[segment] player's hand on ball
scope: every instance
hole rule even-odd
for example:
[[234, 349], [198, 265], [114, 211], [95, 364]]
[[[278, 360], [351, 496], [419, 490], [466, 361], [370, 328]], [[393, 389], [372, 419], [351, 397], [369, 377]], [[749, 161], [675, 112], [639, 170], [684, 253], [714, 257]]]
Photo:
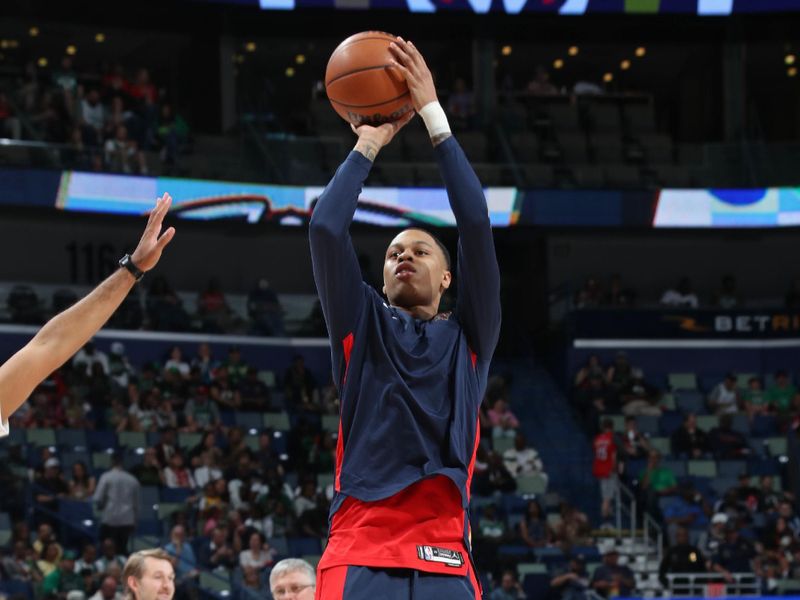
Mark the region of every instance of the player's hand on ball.
[[431, 72], [421, 54], [413, 44], [398, 37], [395, 43], [389, 45], [389, 49], [395, 59], [393, 65], [404, 77], [410, 91], [414, 107], [417, 112], [427, 104], [438, 100]]
[[147, 224], [142, 236], [136, 248], [130, 258], [138, 268], [145, 272], [155, 267], [161, 256], [163, 250], [174, 236], [176, 230], [172, 227], [161, 233], [163, 219], [169, 210], [172, 200], [169, 194], [165, 193], [157, 199], [155, 207], [151, 210]]
[[392, 140], [395, 135], [417, 114], [412, 110], [396, 121], [382, 124], [378, 126], [364, 125], [356, 126], [351, 124], [351, 128], [358, 137], [358, 141], [356, 145], [356, 150], [360, 152], [372, 161], [378, 151]]

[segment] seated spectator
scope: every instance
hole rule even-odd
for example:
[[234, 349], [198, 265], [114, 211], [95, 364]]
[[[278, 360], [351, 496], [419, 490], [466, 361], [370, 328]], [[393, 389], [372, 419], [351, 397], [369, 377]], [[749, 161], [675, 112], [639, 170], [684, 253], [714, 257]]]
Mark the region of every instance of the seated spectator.
[[778, 515], [783, 518], [796, 537], [800, 538], [800, 517], [796, 514], [791, 502], [785, 499], [779, 504], [778, 511]]
[[760, 540], [763, 547], [767, 550], [783, 552], [792, 547], [798, 541], [794, 533], [789, 527], [785, 519], [781, 517], [778, 517], [764, 528]]
[[164, 278], [156, 275], [153, 279], [147, 294], [146, 305], [150, 328], [157, 331], [185, 331], [189, 329], [190, 320], [179, 297], [172, 289]]
[[495, 452], [491, 452], [487, 455], [486, 468], [479, 473], [476, 469], [473, 480], [474, 489], [476, 494], [488, 496], [496, 492], [501, 492], [506, 493], [513, 492], [516, 488], [516, 482], [514, 478], [504, 465], [501, 456]]
[[130, 138], [128, 128], [124, 125], [118, 125], [114, 130], [113, 137], [106, 140], [104, 147], [104, 161], [108, 169], [114, 172], [146, 175], [148, 171], [145, 155], [140, 149], [136, 141]]
[[738, 499], [747, 509], [752, 514], [760, 511], [761, 497], [760, 490], [751, 485], [749, 476], [745, 473], [740, 473], [738, 480], [738, 486], [733, 489], [737, 492]]
[[243, 569], [252, 568], [260, 571], [275, 563], [276, 551], [268, 545], [264, 537], [260, 532], [252, 532], [248, 539], [248, 547], [239, 554], [239, 564]]
[[508, 534], [506, 523], [498, 514], [497, 507], [493, 504], [484, 505], [478, 524], [478, 537], [485, 541], [490, 541], [499, 543], [505, 540]]
[[740, 535], [739, 526], [735, 523], [730, 521], [726, 524], [725, 533], [725, 540], [719, 545], [717, 553], [712, 557], [711, 566], [713, 571], [721, 574], [728, 583], [733, 581], [732, 573], [753, 573], [752, 561], [755, 556], [755, 551], [752, 544], [745, 538]]
[[94, 595], [92, 595], [88, 600], [124, 600], [124, 595], [119, 590], [119, 584], [117, 579], [111, 575], [103, 578], [101, 585]]
[[541, 507], [537, 501], [533, 500], [528, 502], [526, 511], [519, 525], [520, 533], [523, 543], [533, 548], [545, 546], [549, 544], [552, 536], [544, 514]]
[[38, 571], [42, 574], [45, 579], [56, 570], [62, 555], [62, 551], [58, 543], [54, 541], [52, 541], [43, 545], [43, 547], [36, 564]]
[[627, 355], [623, 350], [616, 353], [614, 363], [608, 369], [606, 373], [606, 382], [609, 387], [611, 392], [615, 397], [619, 395], [621, 391], [629, 386], [633, 378], [633, 368], [628, 359]]
[[202, 384], [209, 384], [213, 378], [213, 374], [219, 363], [213, 359], [211, 347], [208, 343], [202, 343], [198, 346], [197, 355], [191, 360], [191, 369], [198, 369]]
[[97, 558], [97, 550], [95, 544], [88, 542], [83, 545], [81, 556], [75, 561], [75, 573], [79, 574], [85, 571], [90, 573], [94, 577], [99, 574], [95, 562]]
[[682, 308], [691, 308], [696, 309], [699, 305], [699, 301], [697, 296], [692, 289], [691, 282], [687, 277], [683, 277], [678, 283], [676, 287], [666, 290], [662, 296], [660, 303], [666, 306]]
[[576, 293], [574, 301], [576, 308], [580, 309], [585, 308], [593, 308], [598, 306], [601, 304], [603, 297], [603, 293], [599, 283], [596, 278], [590, 276], [586, 281], [581, 289]]
[[194, 432], [211, 428], [217, 428], [220, 424], [220, 413], [217, 404], [211, 401], [209, 397], [209, 392], [207, 386], [198, 386], [193, 395], [186, 404], [184, 411], [186, 422], [185, 431]]
[[611, 549], [603, 555], [602, 564], [596, 568], [590, 583], [591, 588], [601, 596], [606, 598], [620, 596], [625, 597], [629, 597], [635, 587], [635, 579], [632, 571], [626, 566], [622, 566], [618, 564], [619, 554], [615, 549]]
[[257, 569], [252, 567], [245, 567], [243, 570], [243, 577], [241, 589], [244, 593], [239, 597], [243, 600], [251, 599], [253, 600], [258, 599], [260, 600], [268, 597], [269, 589], [267, 585], [262, 581], [260, 575], [261, 569]]
[[551, 580], [550, 584], [552, 597], [562, 600], [585, 600], [587, 590], [589, 590], [589, 579], [584, 562], [580, 558], [573, 557], [569, 562], [568, 567], [560, 572], [554, 571], [557, 573]]
[[258, 370], [254, 365], [247, 368], [246, 375], [239, 384], [239, 392], [241, 399], [241, 409], [247, 411], [264, 412], [270, 410], [270, 393], [269, 389], [264, 382], [259, 379], [258, 374]]
[[775, 491], [773, 483], [773, 476], [765, 475], [760, 478], [759, 490], [761, 499], [760, 506], [760, 510], [768, 515], [777, 513], [781, 502], [790, 494], [787, 492], [781, 492]]
[[493, 430], [493, 437], [514, 437], [519, 426], [519, 422], [517, 418], [510, 409], [507, 401], [503, 398], [498, 398], [492, 407], [487, 412], [488, 417]]
[[4, 556], [0, 564], [4, 578], [16, 581], [20, 581], [30, 583], [37, 583], [41, 581], [43, 577], [36, 564], [35, 555], [34, 551], [24, 541], [18, 540], [13, 544], [13, 553], [9, 556]]
[[728, 373], [723, 381], [716, 385], [709, 395], [708, 402], [710, 411], [715, 415], [733, 414], [739, 411], [741, 403], [736, 385], [738, 380], [733, 373]]
[[662, 585], [667, 586], [667, 579], [666, 575], [671, 574], [694, 573], [702, 573], [706, 571], [704, 555], [697, 546], [692, 545], [689, 540], [689, 530], [686, 526], [681, 526], [676, 529], [674, 543], [667, 548], [661, 563], [659, 570], [659, 577]]
[[285, 389], [285, 397], [288, 404], [299, 409], [304, 411], [315, 412], [319, 411], [319, 393], [317, 387], [316, 380], [309, 370], [306, 368], [303, 356], [299, 355], [295, 355], [290, 366], [285, 372], [283, 381]]
[[227, 367], [223, 364], [218, 367], [214, 373], [215, 377], [209, 387], [209, 394], [214, 404], [218, 405], [222, 407], [235, 410], [241, 408], [241, 394], [236, 384], [230, 380]]
[[454, 121], [454, 126], [458, 129], [472, 129], [476, 113], [474, 94], [467, 89], [466, 81], [459, 76], [454, 82], [453, 89], [448, 98], [448, 114], [451, 115]]
[[520, 584], [517, 580], [514, 571], [510, 570], [505, 570], [502, 575], [500, 586], [492, 591], [487, 600], [524, 600], [526, 597], [525, 593]]
[[683, 483], [680, 487], [676, 496], [669, 501], [663, 512], [663, 518], [667, 528], [668, 540], [674, 540], [676, 536], [676, 530], [680, 527], [686, 527], [694, 529], [706, 529], [709, 522], [708, 518], [711, 514], [711, 508], [700, 493], [695, 490], [691, 483]]
[[242, 357], [241, 350], [237, 345], [229, 346], [227, 359], [223, 362], [223, 366], [226, 368], [229, 379], [234, 386], [238, 387], [245, 378], [250, 368], [246, 361]]
[[587, 545], [592, 544], [591, 535], [591, 527], [587, 515], [574, 506], [566, 502], [562, 502], [560, 509], [561, 520], [556, 525], [553, 530], [555, 541], [564, 549], [568, 549], [574, 546]]
[[181, 380], [185, 380], [189, 378], [190, 370], [190, 365], [183, 359], [181, 347], [175, 345], [170, 350], [168, 360], [165, 362], [163, 371], [165, 378], [176, 378]]
[[760, 592], [762, 596], [777, 596], [783, 594], [783, 589], [780, 585], [780, 580], [786, 579], [789, 572], [789, 562], [782, 552], [774, 551], [766, 551], [763, 554], [756, 556], [753, 562], [754, 572], [758, 578], [760, 583]]
[[95, 568], [98, 573], [102, 574], [107, 572], [115, 565], [123, 569], [127, 558], [117, 553], [116, 544], [111, 537], [103, 539], [101, 546], [101, 555], [95, 562]]
[[194, 489], [197, 487], [191, 472], [185, 465], [183, 457], [179, 452], [175, 452], [169, 459], [169, 465], [164, 470], [164, 483], [167, 488], [185, 488]]
[[701, 429], [697, 427], [696, 415], [693, 412], [686, 415], [682, 425], [672, 434], [671, 441], [672, 452], [676, 457], [696, 459], [702, 457], [709, 451], [708, 438], [706, 433]]
[[622, 461], [640, 459], [647, 456], [651, 448], [649, 441], [638, 429], [636, 418], [632, 416], [626, 416], [624, 422], [625, 430], [618, 436], [619, 442], [617, 446], [619, 450], [618, 458]]
[[536, 65], [534, 73], [534, 77], [530, 80], [526, 86], [527, 93], [536, 96], [542, 96], [555, 95], [559, 93], [557, 88], [551, 81], [549, 71], [542, 65]]
[[718, 426], [711, 430], [709, 434], [709, 446], [717, 459], [735, 459], [750, 455], [750, 449], [744, 435], [732, 429], [732, 416], [729, 414], [723, 414], [720, 418]]
[[760, 377], [753, 377], [749, 378], [747, 388], [741, 392], [741, 397], [748, 415], [751, 420], [756, 415], [774, 414], [774, 407], [770, 405]]
[[727, 275], [722, 278], [721, 287], [714, 295], [713, 302], [714, 306], [727, 310], [736, 308], [741, 303], [736, 287], [736, 279], [731, 275]]
[[775, 381], [773, 385], [769, 386], [766, 392], [767, 401], [774, 409], [781, 413], [786, 413], [790, 408], [794, 399], [797, 394], [797, 389], [790, 380], [787, 372], [783, 370], [778, 370], [775, 375]]
[[88, 341], [75, 355], [72, 360], [72, 367], [84, 369], [87, 376], [91, 376], [93, 371], [93, 366], [97, 364], [101, 365], [103, 374], [108, 374], [110, 370], [108, 355], [104, 352], [97, 349], [93, 341]]
[[91, 498], [94, 493], [96, 485], [96, 481], [94, 477], [89, 474], [85, 462], [79, 461], [72, 465], [72, 477], [68, 483], [69, 487], [69, 496], [74, 499], [81, 500], [86, 500]]
[[247, 302], [248, 314], [252, 322], [252, 332], [258, 335], [271, 336], [281, 336], [285, 335], [283, 319], [284, 312], [277, 295], [270, 287], [268, 280], [262, 278], [249, 293]]
[[294, 508], [295, 516], [301, 517], [305, 511], [312, 510], [317, 508], [317, 497], [316, 486], [313, 481], [307, 481], [302, 485], [300, 494], [294, 499]]
[[41, 587], [41, 593], [47, 596], [52, 594], [66, 597], [73, 591], [81, 597], [85, 599], [87, 590], [84, 585], [84, 580], [82, 576], [74, 571], [75, 561], [75, 553], [69, 550], [64, 553], [56, 569], [43, 579]]
[[663, 496], [668, 496], [674, 494], [677, 489], [677, 481], [673, 472], [668, 468], [661, 466], [661, 455], [657, 450], [652, 450], [649, 455], [647, 465], [642, 471], [639, 476], [639, 489], [643, 496], [646, 505], [652, 514], [659, 514], [658, 499]]
[[[37, 560], [42, 556], [46, 545], [54, 542], [57, 543], [55, 535], [52, 526], [48, 523], [41, 523], [38, 527], [36, 537], [31, 545]], [[58, 558], [59, 560], [62, 553], [63, 555], [63, 550], [59, 545], [59, 554]]]
[[202, 545], [198, 558], [200, 565], [208, 569], [213, 570], [219, 567], [224, 567], [227, 569], [233, 569], [239, 564], [237, 559], [236, 552], [228, 541], [228, 529], [224, 526], [218, 525], [213, 529], [210, 540]]
[[69, 488], [62, 474], [59, 459], [52, 457], [46, 460], [44, 464], [44, 473], [42, 477], [38, 479], [36, 483], [37, 491], [35, 498], [37, 503], [48, 510], [56, 513], [58, 509], [58, 498], [67, 496]]
[[207, 332], [216, 333], [220, 333], [230, 331], [232, 323], [232, 312], [228, 305], [224, 294], [221, 289], [219, 282], [215, 279], [211, 279], [208, 284], [205, 290], [199, 294], [197, 304], [198, 316], [202, 321], [202, 330]]
[[212, 448], [203, 451], [200, 457], [200, 466], [194, 469], [194, 479], [198, 488], [204, 488], [208, 483], [213, 482], [222, 478], [223, 474], [220, 463], [220, 451], [216, 448]]
[[580, 369], [576, 375], [574, 383], [575, 387], [579, 389], [586, 389], [588, 386], [589, 380], [593, 378], [605, 379], [605, 371], [603, 368], [599, 358], [597, 355], [591, 355], [584, 366]]
[[172, 529], [170, 536], [170, 542], [164, 546], [164, 550], [174, 557], [173, 563], [175, 572], [175, 578], [176, 598], [197, 597], [197, 582], [199, 575], [196, 558], [191, 544], [186, 541], [186, 531], [182, 525], [175, 525]]
[[524, 434], [518, 432], [515, 437], [514, 447], [507, 450], [503, 453], [503, 460], [506, 467], [511, 474], [515, 477], [537, 473], [547, 480], [547, 476], [543, 469], [543, 463], [537, 452], [534, 448], [527, 446]]
[[151, 447], [145, 449], [144, 456], [142, 462], [131, 469], [131, 473], [139, 482], [143, 486], [160, 486], [164, 484], [163, 475], [160, 464], [158, 460], [156, 449]]
[[635, 294], [632, 290], [624, 288], [622, 284], [620, 275], [615, 274], [610, 278], [609, 288], [605, 295], [603, 303], [604, 305], [616, 307], [629, 307], [633, 305], [635, 300]]
[[661, 416], [661, 410], [658, 405], [660, 394], [659, 390], [645, 381], [643, 371], [637, 367], [631, 370], [631, 377], [628, 383], [619, 389], [620, 401], [622, 405], [622, 412], [626, 415], [642, 415]]

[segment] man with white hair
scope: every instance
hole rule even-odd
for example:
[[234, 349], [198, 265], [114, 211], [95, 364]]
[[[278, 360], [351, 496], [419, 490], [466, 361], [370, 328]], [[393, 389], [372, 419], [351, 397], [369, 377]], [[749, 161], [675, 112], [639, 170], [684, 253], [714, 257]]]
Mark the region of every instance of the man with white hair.
[[175, 592], [175, 574], [172, 562], [172, 558], [165, 550], [158, 548], [135, 552], [128, 559], [123, 570], [124, 600], [172, 600]]
[[316, 587], [316, 577], [314, 567], [304, 560], [290, 558], [279, 561], [273, 568], [270, 574], [270, 590], [274, 600], [282, 600], [286, 598], [291, 598], [295, 600], [314, 600]]

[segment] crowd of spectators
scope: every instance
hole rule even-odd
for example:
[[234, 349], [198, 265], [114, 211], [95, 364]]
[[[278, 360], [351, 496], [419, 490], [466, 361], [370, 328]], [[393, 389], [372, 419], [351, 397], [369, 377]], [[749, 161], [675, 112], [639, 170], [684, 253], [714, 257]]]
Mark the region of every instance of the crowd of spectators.
[[127, 69], [118, 63], [106, 64], [99, 69], [77, 69], [72, 56], [64, 56], [59, 63], [51, 68], [45, 68], [32, 62], [27, 63], [13, 89], [0, 92], [0, 134], [11, 138], [51, 142], [63, 145], [62, 159], [65, 167], [87, 170], [147, 174], [149, 169], [145, 152], [159, 153], [161, 162], [167, 170], [173, 166], [179, 154], [190, 142], [190, 134], [187, 122], [175, 109], [166, 90], [153, 81], [148, 68]]
[[[764, 594], [777, 594], [781, 581], [800, 575], [800, 517], [796, 515], [794, 495], [782, 488], [778, 458], [768, 450], [761, 450], [750, 437], [751, 427], [786, 437], [800, 425], [800, 395], [787, 371], [779, 370], [766, 379], [757, 375], [738, 377], [730, 372], [702, 390], [690, 390], [696, 410], [683, 410], [682, 404], [674, 405], [673, 392], [680, 397], [681, 391], [646, 382], [642, 370], [632, 365], [626, 353], [618, 352], [611, 364], [604, 365], [598, 356], [590, 356], [574, 377], [573, 401], [576, 412], [585, 416], [583, 421], [587, 432], [594, 436], [594, 474], [601, 488], [603, 525], [610, 528], [619, 481], [630, 487], [641, 506], [664, 527], [666, 547], [659, 578], [667, 586], [667, 574], [707, 573], [719, 575], [719, 583], [732, 583], [736, 573], [751, 574]], [[727, 478], [717, 478], [715, 467], [704, 476], [698, 471], [686, 471], [687, 460], [702, 465], [731, 465], [726, 470]], [[653, 419], [660, 431], [654, 435], [639, 430], [640, 419]], [[698, 424], [699, 414], [711, 427], [705, 429]], [[748, 469], [754, 464], [762, 465], [754, 475]]]
[[[714, 308], [728, 310], [745, 307], [748, 301], [738, 290], [736, 279], [733, 275], [727, 274], [722, 277], [718, 287], [705, 299], [696, 291], [689, 277], [681, 277], [674, 286], [666, 287], [659, 297], [648, 300], [642, 298], [633, 285], [623, 284], [620, 274], [614, 274], [609, 277], [607, 285], [597, 277], [589, 277], [574, 294], [572, 300], [574, 307], [578, 309], [605, 308], [628, 308], [637, 306], [658, 307], [656, 306], [689, 309]], [[783, 306], [788, 309], [800, 308], [800, 278], [793, 280], [782, 301]], [[775, 298], [774, 305], [781, 305], [781, 300]]]

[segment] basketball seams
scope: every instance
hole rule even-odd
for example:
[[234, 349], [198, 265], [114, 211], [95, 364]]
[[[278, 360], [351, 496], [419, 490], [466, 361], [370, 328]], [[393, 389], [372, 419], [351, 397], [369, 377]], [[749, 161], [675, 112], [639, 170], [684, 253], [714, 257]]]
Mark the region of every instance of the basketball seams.
[[399, 99], [410, 95], [410, 91], [407, 91], [395, 97], [384, 101], [372, 104], [363, 105], [359, 105], [347, 104], [336, 100], [329, 97], [329, 100], [333, 103], [335, 103], [343, 107], [360, 109], [373, 107], [380, 106], [399, 100]]
[[330, 80], [325, 82], [326, 88], [333, 83], [351, 75], [371, 70], [384, 69], [388, 68], [392, 68], [392, 64], [385, 64], [383, 65], [373, 65], [352, 70], [338, 75], [334, 78]]
[[[386, 32], [376, 31], [370, 31], [363, 34], [369, 34], [369, 36], [357, 37], [362, 34], [355, 34], [346, 40], [345, 40], [334, 50], [333, 54], [336, 54], [339, 50], [358, 42], [368, 40], [386, 40], [395, 41], [397, 37]], [[355, 38], [357, 39], [350, 39]]]

